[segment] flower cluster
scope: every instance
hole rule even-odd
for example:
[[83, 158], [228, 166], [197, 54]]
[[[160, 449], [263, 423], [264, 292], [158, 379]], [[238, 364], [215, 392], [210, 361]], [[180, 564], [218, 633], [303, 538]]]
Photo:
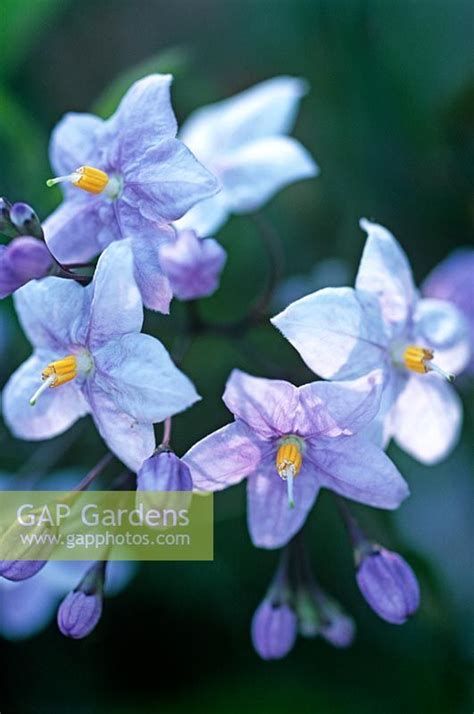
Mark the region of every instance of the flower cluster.
[[[356, 632], [353, 620], [319, 584], [312, 571], [302, 529], [322, 488], [332, 492], [346, 526], [354, 556], [356, 581], [366, 602], [383, 620], [400, 625], [418, 609], [420, 595], [416, 577], [405, 560], [367, 537], [346, 504], [346, 499], [380, 509], [396, 509], [409, 495], [408, 485], [384, 450], [392, 438], [413, 457], [429, 465], [445, 457], [456, 444], [462, 420], [461, 402], [450, 382], [469, 362], [473, 340], [472, 281], [451, 276], [467, 264], [457, 257], [425, 281], [422, 298], [415, 287], [407, 258], [395, 238], [381, 226], [363, 219], [360, 226], [368, 234], [354, 288], [327, 287], [296, 300], [271, 320], [319, 379], [303, 386], [233, 370], [228, 379], [222, 399], [235, 420], [200, 440], [180, 458], [171, 450], [171, 419], [200, 400], [195, 388], [157, 337], [142, 333], [145, 308], [168, 314], [171, 300], [194, 301], [216, 292], [227, 254], [213, 236], [231, 215], [256, 212], [285, 185], [318, 175], [318, 167], [307, 150], [290, 135], [307, 84], [298, 78], [278, 77], [192, 114], [179, 132], [170, 101], [170, 75], [152, 75], [135, 83], [123, 98], [115, 114], [105, 121], [90, 114], [66, 114], [52, 133], [50, 156], [55, 177], [46, 182], [63, 188], [63, 201], [42, 226], [31, 206], [1, 200], [0, 232], [10, 240], [0, 253], [0, 296], [14, 294], [14, 306], [34, 352], [8, 380], [3, 393], [3, 417], [15, 437], [34, 441], [52, 438], [70, 428], [80, 418], [89, 414], [109, 450], [134, 474], [137, 499], [149, 492], [215, 492], [247, 480], [248, 528], [256, 548], [283, 549], [275, 576], [250, 626], [254, 648], [265, 660], [283, 657], [293, 648], [297, 634], [322, 637], [338, 648], [350, 645]], [[103, 560], [90, 564], [58, 608], [59, 631], [74, 640], [87, 636], [100, 621], [110, 566]], [[43, 578], [48, 554], [35, 552], [29, 560], [0, 561], [0, 576], [20, 587], [31, 577]], [[223, 336], [267, 320], [274, 290], [238, 325], [210, 325]], [[206, 330], [206, 324], [190, 305], [190, 329]], [[99, 464], [75, 490], [87, 488], [104, 466]], [[164, 422], [163, 441], [157, 446], [153, 427]]]

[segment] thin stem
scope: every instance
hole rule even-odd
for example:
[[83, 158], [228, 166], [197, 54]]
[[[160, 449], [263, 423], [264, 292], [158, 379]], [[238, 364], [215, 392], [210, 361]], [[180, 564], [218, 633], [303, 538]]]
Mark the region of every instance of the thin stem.
[[269, 269], [267, 279], [267, 285], [261, 297], [252, 310], [249, 316], [253, 322], [258, 322], [264, 317], [271, 302], [275, 289], [283, 274], [284, 258], [281, 239], [271, 222], [262, 213], [255, 213], [251, 217], [258, 229], [269, 259]]
[[367, 542], [367, 538], [345, 502], [340, 496], [334, 496], [338, 509], [350, 538], [352, 545], [355, 547]]
[[171, 437], [172, 431], [172, 417], [166, 417], [164, 424], [163, 435], [162, 439], [161, 446], [166, 448], [170, 446]]
[[113, 453], [108, 452], [89, 472], [84, 478], [73, 490], [76, 492], [85, 491], [89, 486], [102, 472], [111, 461], [113, 458]]

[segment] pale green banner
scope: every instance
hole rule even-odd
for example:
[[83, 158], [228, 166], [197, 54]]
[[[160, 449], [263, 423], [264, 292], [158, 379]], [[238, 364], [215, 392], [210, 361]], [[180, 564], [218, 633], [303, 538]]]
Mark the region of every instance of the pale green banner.
[[185, 561], [213, 559], [213, 494], [200, 495], [187, 492], [99, 491], [76, 492], [71, 491], [0, 491], [0, 560], [89, 560]]

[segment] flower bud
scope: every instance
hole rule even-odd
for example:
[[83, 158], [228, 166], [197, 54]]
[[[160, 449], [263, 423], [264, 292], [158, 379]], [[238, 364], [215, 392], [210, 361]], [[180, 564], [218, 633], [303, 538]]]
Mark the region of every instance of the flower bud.
[[[158, 492], [156, 499], [148, 493], [145, 505], [149, 507], [168, 508], [185, 508], [190, 504], [192, 497], [193, 483], [189, 467], [170, 450], [166, 449], [159, 449], [143, 463], [137, 474], [137, 501], [144, 499], [139, 492]], [[182, 496], [173, 497], [173, 493], [189, 492], [189, 499]], [[170, 496], [164, 496], [162, 492], [168, 492]]]
[[328, 596], [316, 583], [312, 577], [308, 584], [308, 590], [300, 588], [296, 600], [296, 608], [300, 635], [307, 637], [321, 636], [334, 646], [341, 648], [351, 646], [355, 636], [355, 624], [352, 618], [345, 613], [342, 608], [334, 599]]
[[106, 562], [97, 562], [90, 568], [76, 589], [68, 594], [59, 607], [57, 618], [58, 626], [62, 634], [73, 639], [82, 639], [91, 633], [100, 619], [103, 607], [103, 591]]
[[170, 282], [173, 293], [179, 300], [191, 300], [211, 295], [218, 288], [220, 275], [226, 261], [226, 252], [218, 242], [211, 238], [200, 239], [194, 231], [187, 230], [179, 233], [175, 242], [166, 243], [160, 249], [160, 262], [163, 269]]
[[47, 561], [29, 560], [4, 560], [0, 562], [0, 576], [8, 580], [17, 581], [27, 580], [35, 575], [45, 566]]
[[28, 236], [32, 236], [40, 239], [44, 238], [43, 230], [39, 219], [32, 207], [25, 203], [18, 202], [12, 205], [10, 209], [10, 219], [20, 235]]
[[319, 633], [326, 640], [335, 647], [342, 648], [348, 647], [353, 643], [356, 630], [354, 620], [348, 615], [336, 604], [331, 603], [323, 612]]
[[1, 233], [9, 237], [13, 237], [18, 235], [18, 232], [12, 222], [11, 223], [10, 214], [11, 205], [8, 200], [2, 197], [0, 200], [0, 233]]
[[294, 645], [297, 633], [297, 618], [292, 608], [288, 604], [272, 602], [270, 598], [265, 598], [257, 609], [252, 620], [251, 633], [253, 645], [258, 654], [265, 660], [279, 659], [284, 657], [290, 652]]
[[[13, 581], [25, 580], [33, 576], [43, 568], [56, 546], [56, 540], [58, 533], [57, 528], [44, 524], [38, 524], [26, 527], [16, 520], [0, 537], [0, 552], [4, 558], [0, 562], [0, 576]], [[23, 540], [27, 530], [28, 536], [28, 543]]]
[[55, 262], [44, 242], [28, 236], [22, 236], [13, 240], [6, 246], [0, 246], [0, 298], [4, 298], [33, 279], [38, 279], [47, 276], [54, 266]]
[[356, 577], [359, 588], [370, 607], [383, 619], [393, 624], [402, 624], [417, 610], [420, 600], [419, 584], [411, 568], [401, 556], [385, 549], [381, 548], [364, 555], [361, 560], [357, 570]]

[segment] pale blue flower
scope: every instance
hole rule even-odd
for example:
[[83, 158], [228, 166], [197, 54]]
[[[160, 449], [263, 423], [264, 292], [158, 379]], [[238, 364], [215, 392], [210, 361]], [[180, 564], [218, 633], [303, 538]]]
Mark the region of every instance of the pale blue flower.
[[219, 180], [222, 188], [219, 194], [195, 205], [177, 224], [180, 229], [189, 228], [196, 230], [201, 237], [211, 235], [225, 223], [231, 213], [241, 214], [255, 211], [272, 198], [278, 190], [296, 181], [316, 176], [319, 170], [309, 153], [299, 142], [287, 135], [292, 129], [296, 119], [299, 103], [307, 90], [307, 83], [299, 78], [281, 76], [263, 82], [239, 94], [212, 105], [203, 107], [194, 112], [182, 126], [180, 137], [196, 156]]
[[109, 447], [126, 465], [135, 471], [152, 454], [155, 446], [153, 424], [190, 407], [199, 397], [189, 379], [173, 364], [167, 351], [157, 339], [140, 333], [143, 321], [143, 308], [138, 289], [133, 279], [133, 257], [128, 240], [110, 245], [99, 260], [92, 284], [85, 288], [74, 282], [53, 277], [29, 284], [15, 294], [15, 303], [21, 323], [34, 348], [33, 354], [11, 377], [5, 388], [3, 396], [3, 410], [6, 423], [17, 437], [30, 440], [47, 439], [64, 432], [79, 418], [90, 413], [102, 437]]
[[461, 371], [469, 358], [469, 337], [466, 322], [455, 306], [440, 299], [419, 299], [407, 258], [395, 238], [382, 226], [363, 220], [360, 225], [368, 234], [354, 288], [329, 288], [318, 291], [293, 303], [271, 321], [298, 351], [309, 367], [323, 378], [343, 380], [358, 378], [380, 368], [384, 375], [384, 389], [379, 416], [370, 430], [371, 436], [384, 447], [392, 436], [402, 448], [423, 463], [433, 463], [445, 457], [457, 442], [462, 419], [462, 407], [458, 395], [448, 382]]

